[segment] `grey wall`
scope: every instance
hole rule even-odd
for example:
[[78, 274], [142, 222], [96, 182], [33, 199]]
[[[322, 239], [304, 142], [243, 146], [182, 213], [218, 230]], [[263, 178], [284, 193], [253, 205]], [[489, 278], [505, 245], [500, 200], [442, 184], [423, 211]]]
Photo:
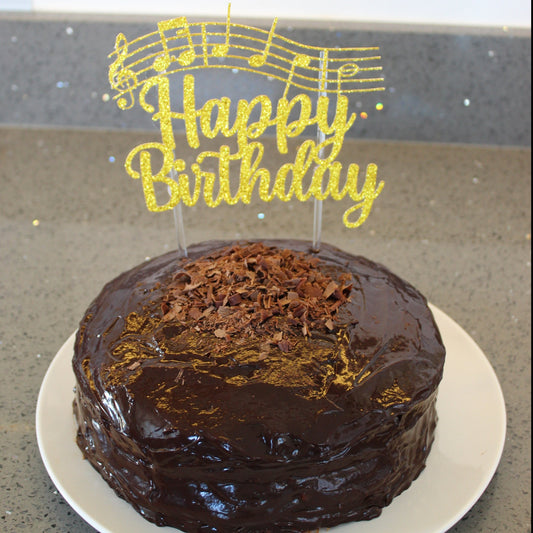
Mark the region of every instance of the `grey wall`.
[[[531, 37], [527, 30], [488, 29], [379, 27], [368, 25], [357, 29], [345, 23], [323, 26], [311, 23], [290, 24], [279, 21], [276, 32], [299, 42], [327, 46], [380, 46], [385, 77], [386, 92], [368, 93], [351, 98], [352, 111], [369, 110], [369, 120], [358, 120], [348, 134], [356, 138], [525, 146], [531, 143]], [[104, 101], [112, 92], [107, 81], [108, 55], [113, 49], [116, 35], [121, 32], [131, 39], [156, 30], [156, 20], [142, 22], [138, 19], [55, 17], [40, 18], [34, 15], [2, 14], [0, 18], [0, 125], [154, 129], [149, 116], [139, 108], [121, 112], [112, 100]], [[269, 88], [264, 77], [217, 70], [217, 85], [229, 93], [245, 97], [270, 91], [282, 93], [278, 84]], [[212, 93], [214, 71], [205, 72], [205, 99]], [[374, 104], [379, 101], [384, 102], [384, 109], [376, 113]]]

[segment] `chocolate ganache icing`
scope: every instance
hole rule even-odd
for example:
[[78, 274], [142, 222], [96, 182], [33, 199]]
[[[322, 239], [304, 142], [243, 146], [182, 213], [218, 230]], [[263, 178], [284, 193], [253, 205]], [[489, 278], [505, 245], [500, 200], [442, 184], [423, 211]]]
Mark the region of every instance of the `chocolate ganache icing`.
[[[190, 247], [186, 262], [173, 252], [145, 262], [109, 282], [87, 310], [77, 334], [73, 364], [77, 382], [74, 410], [78, 425], [77, 442], [84, 455], [118, 495], [150, 521], [190, 532], [295, 532], [374, 518], [421, 473], [434, 438], [437, 388], [442, 376], [445, 350], [427, 302], [417, 290], [380, 265], [325, 244], [315, 253], [308, 242], [280, 240], [257, 243], [206, 242]], [[227, 262], [231, 253], [240, 257], [244, 267]]]

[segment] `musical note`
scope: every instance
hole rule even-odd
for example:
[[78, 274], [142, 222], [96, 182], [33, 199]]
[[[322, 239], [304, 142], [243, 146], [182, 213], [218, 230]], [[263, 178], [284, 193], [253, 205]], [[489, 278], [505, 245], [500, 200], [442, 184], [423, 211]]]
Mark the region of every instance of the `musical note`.
[[230, 26], [230, 12], [231, 4], [228, 4], [227, 18], [226, 22], [225, 43], [223, 44], [217, 44], [213, 45], [212, 50], [212, 55], [215, 57], [224, 57], [228, 54], [229, 50]]
[[[160, 73], [168, 68], [172, 61], [178, 61], [183, 66], [189, 65], [195, 60], [196, 56], [188, 22], [185, 16], [174, 19], [165, 21], [158, 23], [158, 29], [161, 39], [161, 43], [164, 51], [163, 55], [158, 56], [154, 61], [153, 68]], [[178, 58], [169, 54], [168, 43], [164, 31], [176, 29], [176, 38], [187, 38], [187, 49], [180, 54]]]
[[115, 49], [117, 57], [114, 62], [110, 65], [108, 73], [110, 85], [114, 89], [118, 91], [122, 94], [127, 93], [130, 97], [130, 102], [123, 98], [118, 99], [117, 104], [120, 109], [130, 109], [134, 104], [135, 100], [133, 90], [138, 83], [136, 74], [131, 70], [124, 67], [124, 62], [128, 55], [128, 43], [126, 37], [121, 33], [117, 35], [115, 43]]
[[283, 98], [286, 98], [288, 91], [289, 87], [292, 83], [292, 80], [295, 72], [295, 68], [298, 67], [304, 68], [309, 66], [311, 59], [311, 57], [305, 54], [296, 54], [292, 62], [290, 72], [288, 77], [283, 95]]
[[275, 18], [272, 24], [268, 37], [264, 51], [262, 53], [251, 56], [248, 60], [249, 65], [253, 67], [259, 67], [263, 66], [266, 62], [266, 58], [267, 58], [274, 35], [275, 28], [277, 24], [277, 18]]
[[341, 95], [342, 89], [343, 78], [352, 78], [358, 74], [360, 70], [360, 68], [357, 64], [352, 62], [353, 63], [347, 63], [343, 65], [338, 69], [337, 74], [337, 94]]

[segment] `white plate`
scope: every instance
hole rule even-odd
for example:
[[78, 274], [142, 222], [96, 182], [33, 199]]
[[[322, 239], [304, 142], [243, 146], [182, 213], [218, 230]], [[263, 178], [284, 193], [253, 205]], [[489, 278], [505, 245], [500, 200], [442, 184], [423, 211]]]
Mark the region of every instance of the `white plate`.
[[[506, 428], [506, 416], [503, 396], [495, 373], [481, 350], [462, 328], [439, 309], [432, 308], [447, 350], [447, 357], [437, 405], [439, 420], [434, 444], [425, 469], [409, 489], [393, 500], [392, 504], [384, 509], [381, 516], [371, 521], [347, 524], [328, 530], [337, 533], [381, 533], [388, 530], [397, 533], [443, 533], [453, 526], [476, 502], [488, 485], [498, 465], [503, 448]], [[158, 527], [143, 519], [128, 503], [117, 497], [99, 475], [82, 456], [75, 442], [75, 426], [72, 410], [74, 379], [71, 367], [74, 333], [65, 343], [52, 362], [44, 378], [38, 398], [36, 417], [37, 440], [44, 464], [52, 480], [65, 499], [82, 518], [102, 533], [159, 533], [168, 532], [177, 533], [176, 529]]]

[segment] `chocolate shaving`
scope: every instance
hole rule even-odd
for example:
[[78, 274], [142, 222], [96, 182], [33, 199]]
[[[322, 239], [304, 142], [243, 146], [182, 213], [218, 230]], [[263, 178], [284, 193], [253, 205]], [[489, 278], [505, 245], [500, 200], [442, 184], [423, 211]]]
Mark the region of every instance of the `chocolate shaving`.
[[226, 331], [223, 329], [219, 328], [214, 331], [214, 335], [219, 338], [225, 338], [226, 336]]
[[[169, 285], [161, 306], [164, 321], [174, 321], [202, 332], [210, 332], [220, 339], [230, 340], [235, 333], [252, 338], [259, 338], [264, 345], [272, 344], [284, 352], [290, 351], [294, 344], [289, 338], [297, 336], [311, 336], [313, 331], [334, 332], [337, 310], [348, 300], [352, 287], [350, 273], [343, 273], [335, 280], [320, 270], [318, 258], [290, 250], [268, 247], [261, 243], [254, 243], [246, 246], [234, 245], [184, 264], [182, 271], [176, 273]], [[263, 349], [261, 354], [266, 357], [267, 351]]]

